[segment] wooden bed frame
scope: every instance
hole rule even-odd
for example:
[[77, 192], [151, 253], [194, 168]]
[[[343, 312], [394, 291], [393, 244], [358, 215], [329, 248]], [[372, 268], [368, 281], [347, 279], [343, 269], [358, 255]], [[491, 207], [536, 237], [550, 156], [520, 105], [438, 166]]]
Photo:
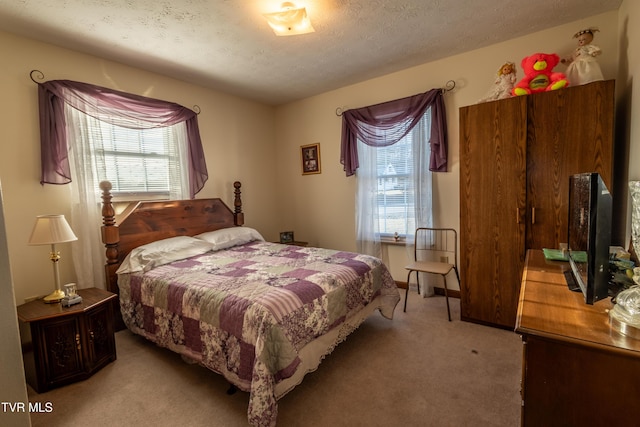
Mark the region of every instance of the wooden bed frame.
[[[125, 258], [132, 250], [141, 245], [167, 238], [186, 235], [193, 236], [204, 232], [244, 225], [240, 187], [242, 183], [234, 181], [234, 212], [219, 198], [172, 201], [151, 201], [134, 203], [117, 216], [111, 200], [111, 184], [105, 181], [99, 185], [102, 190], [103, 208], [102, 240], [105, 245], [107, 262], [105, 268], [107, 290], [119, 294], [118, 279], [116, 272]], [[396, 300], [394, 295], [381, 293], [360, 310], [353, 313], [341, 323], [304, 345], [298, 352], [299, 363], [291, 375], [274, 384], [272, 391], [265, 385], [256, 389], [246, 390], [250, 395], [250, 403], [255, 397], [257, 409], [251, 413], [252, 404], [249, 405], [249, 423], [255, 416], [264, 421], [263, 417], [271, 416], [269, 411], [261, 412], [260, 402], [268, 402], [271, 396], [277, 401], [301, 382], [306, 374], [316, 370], [325, 357], [375, 311], [379, 310], [386, 317], [392, 319], [394, 309], [400, 299], [399, 293]], [[126, 329], [120, 309], [120, 301], [117, 297], [115, 330]], [[229, 380], [231, 386], [229, 393], [236, 390], [233, 380]]]
[[[106, 249], [105, 277], [107, 291], [119, 294], [116, 271], [129, 252], [139, 246], [159, 240], [182, 235], [193, 236], [201, 233], [244, 224], [244, 213], [242, 212], [241, 185], [239, 181], [234, 182], [234, 212], [219, 198], [185, 200], [146, 201], [132, 203], [121, 213], [116, 215], [111, 196], [112, 183], [103, 180], [100, 184], [103, 203], [102, 210], [103, 224], [101, 228], [102, 241]], [[124, 329], [119, 307], [119, 302], [117, 298], [116, 330]]]

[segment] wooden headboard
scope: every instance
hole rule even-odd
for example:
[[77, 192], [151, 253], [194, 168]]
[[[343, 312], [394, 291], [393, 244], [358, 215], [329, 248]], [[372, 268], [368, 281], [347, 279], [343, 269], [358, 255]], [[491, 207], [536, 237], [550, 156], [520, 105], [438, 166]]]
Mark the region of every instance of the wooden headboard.
[[235, 196], [233, 212], [220, 198], [164, 201], [143, 201], [132, 204], [117, 216], [111, 200], [111, 183], [103, 180], [100, 184], [103, 202], [102, 210], [103, 224], [101, 228], [102, 240], [106, 249], [106, 263], [105, 267], [106, 289], [114, 293], [119, 293], [118, 288], [116, 271], [128, 253], [139, 246], [159, 240], [182, 235], [193, 236], [208, 231], [244, 225], [241, 196], [241, 183], [237, 181], [233, 183]]

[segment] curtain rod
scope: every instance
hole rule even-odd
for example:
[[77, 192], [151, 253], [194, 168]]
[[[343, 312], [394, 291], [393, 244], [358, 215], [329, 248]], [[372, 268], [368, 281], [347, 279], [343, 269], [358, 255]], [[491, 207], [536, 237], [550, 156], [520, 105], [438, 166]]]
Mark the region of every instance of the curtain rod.
[[[36, 80], [44, 80], [45, 76], [44, 75], [40, 70], [34, 69], [29, 74], [30, 78], [34, 83], [38, 84], [40, 83]], [[200, 107], [196, 104], [192, 108], [194, 112], [198, 115], [199, 115], [201, 111]]]
[[[36, 81], [36, 78], [39, 80], [44, 80], [44, 74], [40, 71], [35, 69], [30, 72], [30, 78], [34, 83], [38, 83], [38, 81]], [[37, 72], [37, 77], [35, 77], [34, 79], [34, 74], [36, 74]]]
[[[441, 87], [441, 90], [443, 94], [447, 92], [451, 91], [455, 88], [456, 84], [454, 80], [449, 80], [449, 82], [448, 80], [442, 89]], [[340, 117], [343, 113], [345, 110], [342, 109], [342, 107], [338, 107], [335, 111], [336, 116]]]

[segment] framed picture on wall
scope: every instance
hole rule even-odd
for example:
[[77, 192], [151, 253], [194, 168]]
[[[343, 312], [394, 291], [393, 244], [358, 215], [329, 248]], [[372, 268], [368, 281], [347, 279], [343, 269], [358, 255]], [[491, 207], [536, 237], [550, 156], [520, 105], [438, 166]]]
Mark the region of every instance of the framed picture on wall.
[[302, 175], [313, 174], [317, 174], [321, 173], [320, 154], [320, 144], [318, 143], [313, 144], [301, 146]]

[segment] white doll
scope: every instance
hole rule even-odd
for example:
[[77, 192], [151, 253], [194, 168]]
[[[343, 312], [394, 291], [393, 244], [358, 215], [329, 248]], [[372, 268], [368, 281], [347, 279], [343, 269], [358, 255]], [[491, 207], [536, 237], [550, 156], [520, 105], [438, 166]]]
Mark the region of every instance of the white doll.
[[516, 82], [516, 70], [514, 62], [507, 62], [502, 65], [498, 71], [493, 87], [489, 91], [486, 96], [478, 101], [479, 103], [508, 98], [512, 96], [512, 90]]
[[604, 80], [602, 72], [596, 58], [601, 52], [600, 48], [592, 44], [595, 32], [600, 31], [596, 28], [592, 27], [577, 32], [573, 37], [578, 40], [578, 46], [574, 51], [571, 57], [562, 59], [563, 64], [569, 64], [566, 73], [567, 79], [571, 85], [582, 85], [590, 82]]

